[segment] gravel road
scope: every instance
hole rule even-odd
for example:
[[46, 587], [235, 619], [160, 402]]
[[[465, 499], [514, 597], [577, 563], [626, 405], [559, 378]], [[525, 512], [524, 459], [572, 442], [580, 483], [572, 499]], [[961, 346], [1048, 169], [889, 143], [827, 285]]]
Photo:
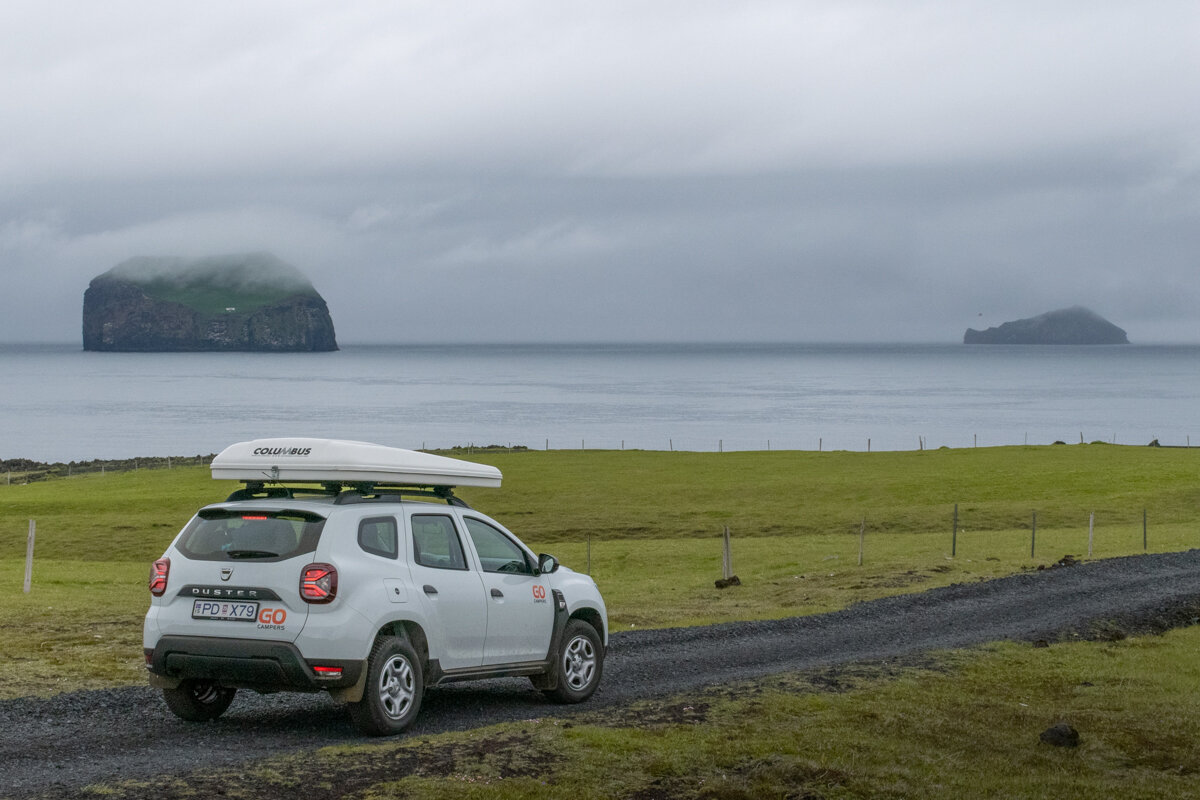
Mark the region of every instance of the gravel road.
[[[1200, 615], [1200, 550], [1105, 560], [860, 603], [839, 612], [765, 622], [732, 623], [705, 627], [614, 633], [599, 693], [581, 708], [593, 709], [771, 674], [890, 659], [998, 640], [1052, 640], [1086, 632], [1091, 626], [1110, 623], [1125, 629], [1154, 630], [1195, 623]], [[71, 693], [47, 699], [27, 698], [0, 702], [0, 796], [17, 798], [44, 793], [67, 796], [78, 787], [101, 781], [139, 779], [205, 767], [241, 763], [266, 756], [364, 740], [353, 729], [344, 710], [323, 695], [256, 695], [243, 691], [221, 721], [201, 725], [184, 723], [171, 716], [156, 691], [136, 687]], [[431, 689], [412, 734], [432, 734], [573, 711], [550, 704], [524, 680], [504, 680]]]

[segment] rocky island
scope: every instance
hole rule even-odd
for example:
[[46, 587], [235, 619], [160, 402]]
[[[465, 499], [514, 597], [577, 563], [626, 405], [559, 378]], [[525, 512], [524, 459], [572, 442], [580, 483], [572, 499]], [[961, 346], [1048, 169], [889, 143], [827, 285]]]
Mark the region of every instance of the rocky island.
[[258, 253], [189, 259], [173, 257], [137, 257], [121, 263], [93, 279], [84, 295], [82, 330], [84, 351], [160, 352], [207, 351], [310, 352], [337, 351], [334, 327], [325, 301], [301, 271], [269, 254]]
[[1005, 344], [1096, 345], [1129, 344], [1125, 331], [1089, 309], [1076, 306], [1070, 308], [1053, 311], [1031, 318], [1007, 322], [997, 327], [992, 327], [983, 331], [967, 328], [963, 340], [965, 344]]

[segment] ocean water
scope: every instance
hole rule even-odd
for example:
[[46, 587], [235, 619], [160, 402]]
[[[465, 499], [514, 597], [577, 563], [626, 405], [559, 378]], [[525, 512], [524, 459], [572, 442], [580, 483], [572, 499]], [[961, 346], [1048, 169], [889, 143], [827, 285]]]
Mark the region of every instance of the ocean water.
[[1200, 444], [1200, 346], [1030, 347], [935, 345], [730, 344], [710, 345], [621, 344], [617, 345], [350, 345], [332, 354], [138, 354], [82, 352], [77, 345], [0, 345], [0, 457], [51, 461], [212, 453], [235, 441], [259, 437], [297, 435], [356, 439], [409, 448], [499, 444], [558, 449], [755, 450], [897, 450], [1089, 441], [1143, 444], [1157, 438], [1165, 445]]

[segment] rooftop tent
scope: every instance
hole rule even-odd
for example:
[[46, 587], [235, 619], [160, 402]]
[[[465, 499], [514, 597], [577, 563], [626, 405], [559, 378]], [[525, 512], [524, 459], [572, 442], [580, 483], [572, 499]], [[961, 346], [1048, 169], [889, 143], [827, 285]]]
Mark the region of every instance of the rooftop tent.
[[249, 482], [349, 483], [410, 486], [465, 486], [497, 488], [501, 485], [502, 473], [494, 467], [421, 452], [356, 441], [289, 437], [253, 440], [230, 445], [212, 460], [211, 469], [213, 479]]

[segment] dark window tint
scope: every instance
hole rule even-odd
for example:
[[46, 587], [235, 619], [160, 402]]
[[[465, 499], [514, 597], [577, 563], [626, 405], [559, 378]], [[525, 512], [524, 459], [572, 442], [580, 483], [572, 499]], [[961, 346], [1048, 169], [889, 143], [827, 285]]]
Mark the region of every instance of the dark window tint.
[[524, 551], [503, 532], [489, 524], [477, 519], [466, 517], [465, 522], [484, 571], [532, 574], [533, 569]]
[[359, 526], [358, 541], [361, 548], [368, 553], [390, 558], [396, 558], [398, 553], [397, 538], [397, 527], [395, 519], [391, 517], [363, 519]]
[[451, 517], [443, 515], [412, 515], [411, 520], [415, 561], [420, 565], [436, 568], [465, 570], [467, 567], [461, 544]]
[[202, 560], [262, 560], [267, 561], [282, 560], [315, 550], [325, 521], [323, 517], [303, 512], [281, 511], [265, 512], [223, 509], [205, 509], [191, 522], [179, 538], [177, 549], [190, 558]]

